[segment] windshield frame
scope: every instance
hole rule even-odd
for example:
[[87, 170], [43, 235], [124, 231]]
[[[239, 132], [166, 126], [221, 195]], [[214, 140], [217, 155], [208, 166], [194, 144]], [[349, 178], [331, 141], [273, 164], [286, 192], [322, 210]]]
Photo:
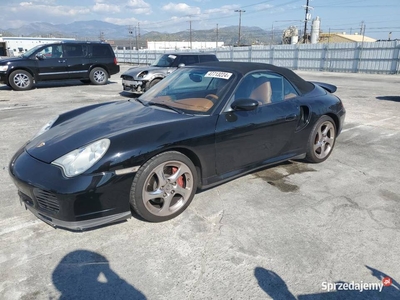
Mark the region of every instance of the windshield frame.
[[30, 49], [26, 52], [21, 55], [20, 57], [27, 58], [31, 57], [32, 55], [40, 49], [44, 47], [51, 45], [49, 44], [41, 44], [39, 45], [38, 45]]
[[[164, 54], [157, 59], [150, 65], [153, 67], [164, 67], [166, 68], [171, 67], [173, 66], [175, 61], [177, 60], [178, 56], [174, 54]], [[163, 61], [167, 61], [167, 57], [168, 58], [172, 59], [171, 63], [167, 65], [163, 64], [160, 64], [162, 60]]]

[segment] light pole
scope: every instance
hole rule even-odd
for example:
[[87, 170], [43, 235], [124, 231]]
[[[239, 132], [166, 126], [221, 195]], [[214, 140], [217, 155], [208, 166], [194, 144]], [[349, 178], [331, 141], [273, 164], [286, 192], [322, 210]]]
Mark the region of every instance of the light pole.
[[242, 13], [246, 12], [247, 11], [243, 10], [239, 9], [241, 10], [235, 10], [235, 12], [239, 12], [239, 27], [238, 42], [238, 46], [240, 46], [241, 42], [240, 44], [241, 36], [241, 17]]

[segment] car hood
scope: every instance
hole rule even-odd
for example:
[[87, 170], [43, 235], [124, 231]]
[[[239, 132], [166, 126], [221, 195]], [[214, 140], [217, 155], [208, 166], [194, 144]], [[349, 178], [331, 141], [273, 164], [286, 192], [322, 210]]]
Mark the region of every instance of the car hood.
[[146, 71], [154, 73], [156, 72], [167, 73], [167, 72], [169, 68], [165, 67], [146, 66], [144, 67], [139, 67], [130, 69], [124, 72], [121, 76], [122, 77], [125, 75], [133, 76], [134, 77], [143, 71]]
[[178, 113], [153, 106], [147, 107], [136, 101], [118, 101], [95, 107], [83, 113], [71, 117], [56, 125], [27, 144], [25, 149], [33, 157], [44, 162], [49, 163], [69, 152], [103, 138], [110, 138], [128, 132], [151, 126], [166, 125], [166, 123], [173, 122], [192, 117], [193, 116]]
[[9, 62], [18, 61], [22, 59], [23, 59], [25, 58], [15, 57], [4, 57], [6, 58], [1, 58], [0, 60], [0, 64], [5, 64]]

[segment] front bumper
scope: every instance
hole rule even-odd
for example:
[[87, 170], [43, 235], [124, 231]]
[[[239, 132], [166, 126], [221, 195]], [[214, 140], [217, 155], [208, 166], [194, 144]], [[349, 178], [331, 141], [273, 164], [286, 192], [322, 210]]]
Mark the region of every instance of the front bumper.
[[0, 83], [4, 83], [7, 84], [8, 82], [7, 78], [6, 74], [7, 76], [6, 72], [0, 72]]
[[140, 81], [123, 79], [122, 80], [123, 91], [135, 93], [140, 94], [144, 93], [145, 91], [146, 82], [144, 81]]
[[11, 160], [9, 170], [11, 176], [18, 189], [21, 203], [37, 217], [52, 226], [74, 230], [83, 230], [126, 219], [131, 217], [129, 201], [131, 184], [135, 173], [120, 175], [110, 172], [98, 174], [81, 175], [71, 178], [64, 177], [60, 168], [33, 158], [22, 147]]

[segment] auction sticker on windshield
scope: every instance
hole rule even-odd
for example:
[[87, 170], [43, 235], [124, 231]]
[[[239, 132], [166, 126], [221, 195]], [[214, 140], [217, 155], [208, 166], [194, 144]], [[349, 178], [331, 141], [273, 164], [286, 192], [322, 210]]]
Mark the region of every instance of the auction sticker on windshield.
[[217, 78], [226, 79], [228, 80], [232, 75], [232, 73], [226, 72], [212, 71], [210, 71], [206, 73], [204, 77], [210, 77]]

